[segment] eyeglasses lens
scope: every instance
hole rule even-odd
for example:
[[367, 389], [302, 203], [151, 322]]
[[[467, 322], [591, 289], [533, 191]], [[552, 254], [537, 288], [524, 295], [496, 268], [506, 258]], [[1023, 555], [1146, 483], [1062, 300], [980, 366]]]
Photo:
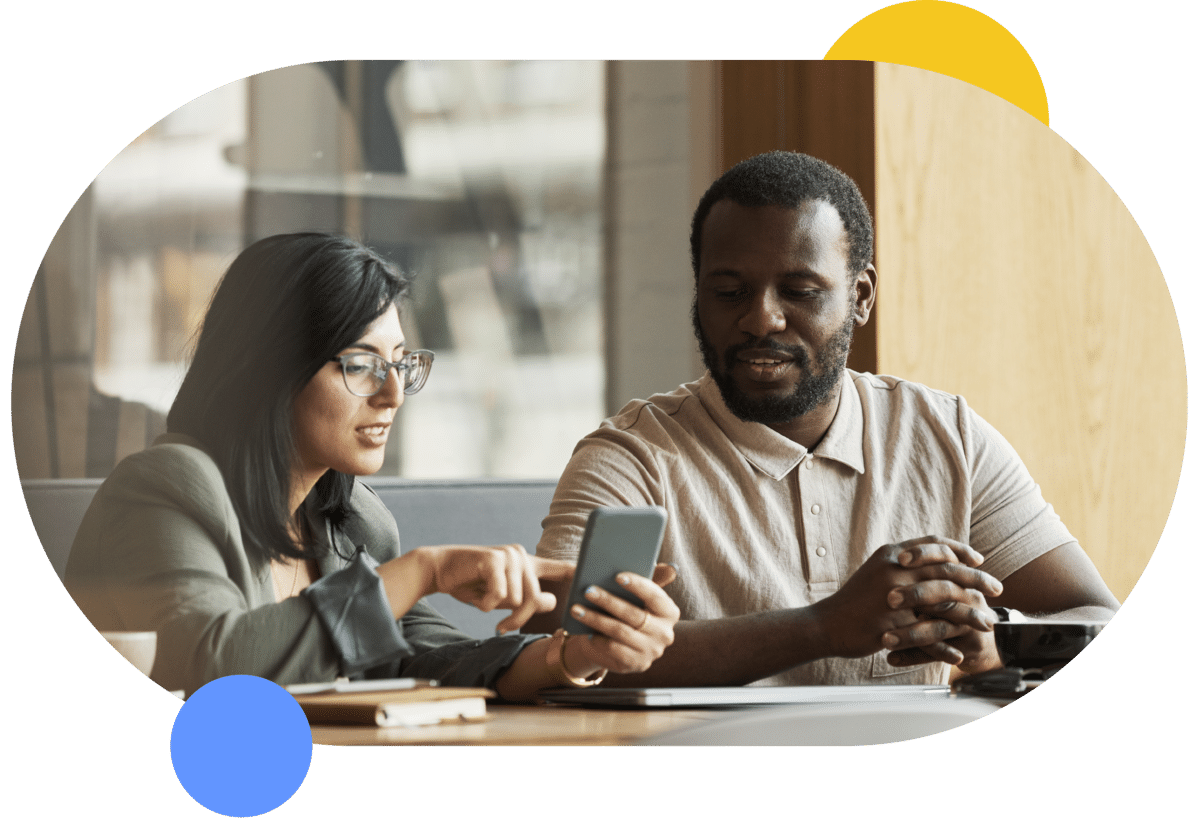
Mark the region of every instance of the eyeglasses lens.
[[[355, 395], [365, 397], [373, 396], [381, 390], [386, 381], [390, 363], [377, 355], [363, 353], [347, 357], [343, 361], [343, 371], [346, 387]], [[428, 376], [432, 360], [432, 353], [424, 350], [408, 354], [396, 366], [404, 393], [412, 395], [422, 388]]]
[[423, 351], [413, 352], [403, 359], [408, 368], [403, 369], [403, 381], [405, 394], [414, 394], [422, 388], [428, 375], [431, 363], [431, 357], [427, 352]]
[[370, 354], [361, 354], [346, 358], [343, 362], [343, 371], [347, 388], [354, 394], [360, 396], [370, 396], [378, 392], [384, 381], [383, 360]]

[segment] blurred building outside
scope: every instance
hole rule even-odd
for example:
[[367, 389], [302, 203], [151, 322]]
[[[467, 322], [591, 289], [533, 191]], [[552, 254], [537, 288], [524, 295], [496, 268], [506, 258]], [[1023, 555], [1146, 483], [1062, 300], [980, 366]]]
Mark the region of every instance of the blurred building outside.
[[[661, 221], [686, 219], [652, 207], [663, 195], [687, 209], [688, 147], [662, 140], [643, 117], [635, 137], [613, 148], [609, 87], [622, 70], [597, 62], [345, 62], [296, 65], [231, 83], [184, 105], [137, 138], [103, 170], [67, 216], [34, 283], [19, 336], [14, 381], [14, 432], [21, 478], [104, 476], [117, 460], [153, 442], [181, 381], [193, 336], [221, 274], [242, 247], [275, 233], [316, 229], [355, 236], [416, 277], [402, 320], [410, 347], [432, 348], [437, 357], [430, 381], [401, 408], [381, 474], [416, 478], [557, 477], [579, 438], [594, 428], [616, 400], [605, 403], [605, 248], [614, 245], [605, 227], [605, 201], [644, 179], [652, 188], [635, 199], [658, 215], [639, 223], [650, 244], [661, 245]], [[654, 95], [686, 100], [686, 65], [641, 64], [659, 84], [641, 82], [618, 108], [657, 110], [686, 127], [686, 110], [661, 109]], [[677, 251], [669, 277], [687, 289], [685, 238], [673, 224]], [[675, 324], [685, 329], [685, 306], [673, 294]], [[619, 353], [627, 363], [635, 358], [626, 344]], [[684, 348], [684, 373], [695, 358]]]

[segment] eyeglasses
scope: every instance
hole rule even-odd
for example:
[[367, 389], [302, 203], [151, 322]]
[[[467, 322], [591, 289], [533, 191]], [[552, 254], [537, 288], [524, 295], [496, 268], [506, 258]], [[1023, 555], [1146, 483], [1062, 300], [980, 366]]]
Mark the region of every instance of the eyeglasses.
[[389, 362], [385, 358], [369, 352], [358, 352], [340, 355], [329, 360], [340, 363], [346, 388], [353, 394], [360, 397], [370, 397], [378, 393], [385, 385], [390, 369], [395, 368], [400, 379], [404, 393], [409, 395], [417, 393], [426, 382], [435, 354], [429, 350], [418, 350], [409, 353], [396, 362]]

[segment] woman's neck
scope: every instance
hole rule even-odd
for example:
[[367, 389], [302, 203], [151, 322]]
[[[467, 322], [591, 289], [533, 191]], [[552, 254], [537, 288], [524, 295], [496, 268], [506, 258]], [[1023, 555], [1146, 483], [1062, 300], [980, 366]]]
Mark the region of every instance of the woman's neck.
[[293, 521], [296, 521], [297, 515], [300, 508], [325, 471], [323, 470], [315, 473], [294, 472], [289, 490], [289, 508]]

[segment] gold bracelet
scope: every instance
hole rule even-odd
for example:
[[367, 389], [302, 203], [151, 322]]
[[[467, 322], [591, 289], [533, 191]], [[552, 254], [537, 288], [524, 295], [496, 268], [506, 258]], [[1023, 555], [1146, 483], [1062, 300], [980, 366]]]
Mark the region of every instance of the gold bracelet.
[[586, 679], [574, 676], [569, 671], [566, 664], [566, 642], [570, 635], [565, 629], [559, 628], [552, 637], [556, 639], [559, 635], [562, 639], [559, 652], [557, 656], [558, 667], [562, 675], [571, 687], [580, 688], [586, 688], [595, 686], [601, 683], [608, 673], [608, 669], [603, 669], [592, 675], [591, 679]]

